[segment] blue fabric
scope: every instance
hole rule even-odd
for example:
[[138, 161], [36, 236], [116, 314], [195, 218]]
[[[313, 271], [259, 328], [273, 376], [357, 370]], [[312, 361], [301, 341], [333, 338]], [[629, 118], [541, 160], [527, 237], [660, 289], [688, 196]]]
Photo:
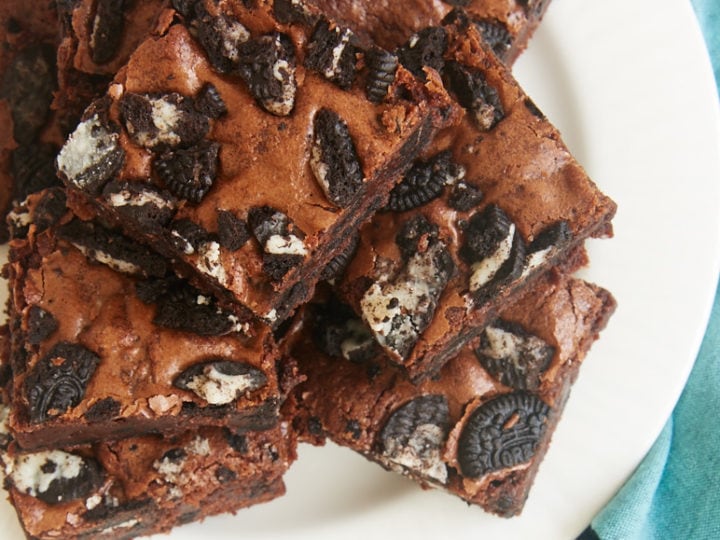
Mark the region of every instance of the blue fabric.
[[[720, 539], [720, 290], [716, 293], [714, 305], [703, 343], [686, 386], [670, 418], [652, 448], [629, 480], [610, 502], [592, 522], [592, 529], [601, 540], [687, 539]], [[713, 64], [716, 82], [720, 84], [720, 0], [691, 0], [704, 33]]]

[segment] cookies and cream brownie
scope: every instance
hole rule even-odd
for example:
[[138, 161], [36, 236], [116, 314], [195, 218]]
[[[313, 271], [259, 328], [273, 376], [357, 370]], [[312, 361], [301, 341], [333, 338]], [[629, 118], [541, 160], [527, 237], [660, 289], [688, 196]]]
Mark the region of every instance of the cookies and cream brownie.
[[12, 333], [13, 411], [9, 424], [19, 445], [25, 448], [49, 447], [139, 434], [144, 432], [175, 433], [199, 426], [214, 425], [246, 430], [268, 429], [277, 423], [280, 405], [295, 378], [292, 366], [280, 363], [272, 334], [267, 325], [240, 322], [234, 314], [220, 308], [214, 299], [168, 273], [166, 261], [152, 251], [96, 223], [80, 221], [65, 210], [64, 190], [58, 188], [30, 196], [25, 204], [11, 213], [12, 237], [8, 270], [11, 289], [10, 322]]
[[342, 297], [361, 315], [389, 356], [416, 381], [435, 373], [467, 340], [477, 335], [497, 310], [550, 266], [564, 262], [588, 236], [609, 236], [616, 205], [596, 187], [565, 146], [559, 134], [517, 84], [508, 71], [482, 44], [478, 32], [461, 12], [454, 11], [443, 26], [428, 28], [399, 51], [400, 60], [417, 72], [427, 60], [442, 74], [447, 87], [466, 111], [460, 124], [439, 132], [431, 146], [391, 192], [388, 205], [361, 229], [355, 255], [336, 286]]
[[330, 17], [348, 26], [365, 42], [374, 43], [391, 50], [401, 45], [415, 33], [429, 26], [437, 26], [453, 8], [460, 7], [465, 9], [482, 34], [484, 39], [503, 62], [510, 66], [526, 47], [529, 40], [542, 18], [551, 0], [414, 0], [399, 2], [387, 0], [308, 0], [311, 4], [319, 8]]
[[0, 125], [4, 126], [0, 131], [0, 241], [7, 240], [7, 231], [4, 220], [5, 213], [11, 209], [13, 201], [22, 200], [26, 194], [58, 182], [54, 174], [54, 159], [63, 141], [63, 137], [59, 130], [51, 107], [57, 86], [55, 54], [59, 32], [55, 8], [52, 2], [31, 2], [20, 0], [4, 0], [0, 5]]
[[[6, 449], [0, 451], [0, 461], [4, 466], [5, 486], [27, 538], [47, 540], [61, 538], [66, 540], [97, 538], [127, 539], [159, 533], [213, 515], [232, 512], [277, 498], [286, 492], [282, 477], [296, 457], [296, 438], [288, 422], [283, 421], [268, 431], [241, 434], [225, 428], [204, 428], [165, 438], [158, 435], [135, 436], [117, 441], [105, 441], [90, 445], [31, 452], [22, 450], [5, 438]], [[7, 411], [0, 410], [0, 417], [7, 416]]]
[[173, 261], [179, 274], [190, 276], [198, 287], [215, 293], [242, 317], [253, 315], [276, 324], [309, 295], [324, 267], [355, 231], [386, 199], [390, 190], [420, 149], [428, 144], [438, 125], [447, 124], [457, 110], [433, 72], [422, 81], [397, 64], [381, 73], [364, 68], [350, 32], [318, 16], [306, 15], [285, 25], [275, 21], [272, 1], [250, 2], [230, 1], [175, 2], [178, 11], [159, 35], [148, 38], [132, 54], [126, 66], [119, 71], [105, 96], [92, 104], [58, 156], [57, 169], [71, 191], [71, 207], [81, 215], [98, 214], [122, 226], [130, 236], [139, 238]]
[[326, 438], [354, 450], [386, 468], [406, 475], [425, 486], [439, 487], [494, 514], [509, 517], [521, 511], [584, 356], [614, 310], [615, 302], [608, 292], [596, 286], [551, 272], [531, 291], [506, 310], [441, 370], [438, 376], [416, 386], [387, 365], [382, 353], [353, 311], [335, 301], [305, 307], [303, 320], [289, 336], [290, 352], [307, 378], [293, 393], [297, 427], [306, 439], [320, 444]]

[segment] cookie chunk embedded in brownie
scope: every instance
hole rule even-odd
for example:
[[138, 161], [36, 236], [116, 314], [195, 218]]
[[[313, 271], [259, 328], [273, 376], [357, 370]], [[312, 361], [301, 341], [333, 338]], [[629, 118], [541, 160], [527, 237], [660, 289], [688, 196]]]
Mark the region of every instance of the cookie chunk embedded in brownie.
[[585, 355], [616, 307], [611, 294], [598, 286], [550, 272], [534, 288], [505, 310], [441, 369], [436, 377], [415, 385], [396, 371], [353, 311], [335, 300], [309, 305], [288, 339], [289, 354], [297, 360], [307, 380], [298, 386], [291, 402], [297, 411], [296, 424], [306, 440], [320, 443], [326, 438], [354, 450], [386, 468], [408, 476], [424, 486], [435, 486], [496, 514], [508, 517], [520, 513]]
[[[147, 432], [176, 433], [199, 426], [226, 426], [243, 430], [268, 429], [278, 422], [279, 408], [293, 379], [293, 368], [280, 363], [271, 331], [266, 325], [243, 321], [208, 295], [168, 272], [167, 262], [150, 249], [96, 223], [82, 221], [66, 211], [64, 191], [58, 188], [30, 196], [25, 204], [14, 211], [15, 223], [10, 248], [9, 280], [11, 288], [10, 321], [12, 331], [13, 411], [9, 423], [19, 445], [25, 448], [39, 448], [134, 435]], [[118, 190], [130, 211], [148, 222], [159, 219], [168, 200], [162, 192], [150, 193]]]
[[524, 49], [541, 20], [551, 0], [447, 0], [441, 1], [415, 0], [400, 2], [393, 2], [386, 0], [307, 0], [311, 4], [319, 8], [329, 16], [351, 28], [362, 41], [369, 43], [374, 43], [391, 50], [402, 45], [413, 35], [430, 26], [438, 25], [452, 9], [460, 7], [466, 10], [470, 19], [482, 34], [483, 39], [503, 62], [511, 65]]
[[599, 190], [566, 148], [557, 130], [544, 118], [501, 63], [482, 44], [478, 32], [459, 11], [442, 26], [430, 29], [407, 43], [398, 58], [417, 70], [419, 59], [428, 59], [441, 71], [446, 86], [466, 111], [460, 124], [443, 130], [390, 194], [388, 204], [361, 228], [355, 255], [336, 284], [339, 294], [360, 314], [393, 361], [417, 381], [432, 375], [469, 339], [477, 335], [494, 314], [547, 269], [570, 260], [587, 237], [609, 235], [616, 204]]
[[[181, 10], [160, 35], [142, 42], [117, 74], [106, 96], [88, 108], [76, 130], [70, 135], [57, 160], [59, 173], [71, 191], [71, 206], [81, 213], [95, 213], [120, 225], [131, 236], [153, 246], [201, 289], [211, 291], [240, 315], [252, 314], [277, 325], [300, 303], [309, 297], [324, 267], [361, 224], [386, 201], [389, 191], [420, 150], [427, 145], [437, 128], [454, 120], [457, 109], [433, 72], [422, 81], [398, 66], [381, 97], [376, 89], [368, 98], [362, 48], [356, 46], [353, 34], [316, 14], [282, 24], [275, 19], [276, 6], [270, 1], [249, 3], [229, 0], [220, 2], [202, 1]], [[170, 192], [178, 201], [170, 221], [149, 226], [134, 219], [117, 195], [118, 184], [124, 189]], [[230, 221], [245, 241], [220, 242]], [[87, 157], [86, 148], [94, 149], [92, 160]]]

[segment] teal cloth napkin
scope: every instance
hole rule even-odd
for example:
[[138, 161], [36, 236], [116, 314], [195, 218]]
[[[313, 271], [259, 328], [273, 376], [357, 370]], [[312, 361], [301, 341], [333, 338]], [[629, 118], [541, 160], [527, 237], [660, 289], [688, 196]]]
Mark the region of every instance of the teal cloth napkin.
[[[684, 540], [707, 539], [720, 540], [720, 290], [718, 290], [704, 340], [686, 386], [673, 412], [653, 446], [632, 476], [610, 502], [594, 519], [580, 539], [598, 538], [608, 540], [680, 539]], [[716, 83], [720, 83], [720, 0], [691, 0], [704, 34], [713, 65]]]

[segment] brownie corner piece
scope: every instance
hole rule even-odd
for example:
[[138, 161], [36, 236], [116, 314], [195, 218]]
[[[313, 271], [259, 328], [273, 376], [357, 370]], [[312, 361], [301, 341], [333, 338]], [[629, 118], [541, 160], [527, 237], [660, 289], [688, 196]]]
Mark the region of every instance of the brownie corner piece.
[[457, 120], [457, 109], [434, 72], [418, 79], [401, 66], [392, 54], [361, 49], [348, 31], [317, 14], [278, 23], [272, 2], [244, 3], [202, 1], [158, 36], [141, 43], [115, 78], [106, 95], [90, 106], [62, 149], [56, 164], [66, 186], [85, 200], [84, 209], [105, 217], [170, 259], [202, 289], [215, 293], [227, 306], [277, 325], [310, 295], [326, 264], [366, 219], [383, 204], [397, 179], [439, 128]]
[[292, 382], [289, 377], [281, 389], [279, 352], [269, 327], [242, 319], [222, 308], [213, 297], [169, 273], [164, 260], [154, 252], [112, 229], [77, 218], [66, 210], [64, 192], [59, 188], [30, 196], [14, 213], [23, 227], [15, 229], [10, 245], [9, 279], [11, 290], [10, 314], [13, 411], [10, 423], [18, 443], [25, 449], [84, 442], [148, 432], [173, 433], [207, 425], [249, 430], [267, 429], [278, 423], [280, 406]]

